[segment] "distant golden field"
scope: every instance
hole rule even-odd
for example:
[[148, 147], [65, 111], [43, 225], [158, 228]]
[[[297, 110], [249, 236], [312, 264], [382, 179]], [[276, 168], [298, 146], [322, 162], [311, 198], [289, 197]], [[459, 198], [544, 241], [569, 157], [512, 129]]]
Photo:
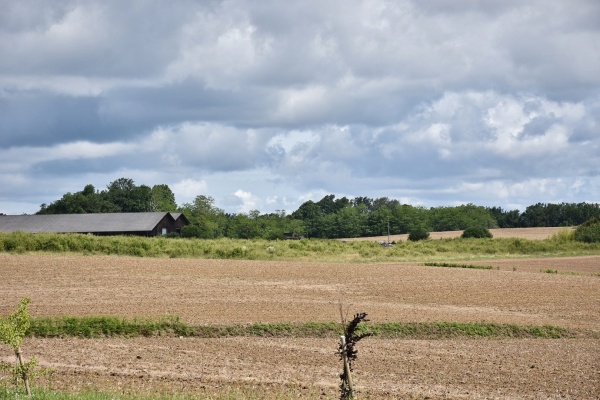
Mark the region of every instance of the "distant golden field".
[[[566, 229], [571, 230], [575, 228], [555, 227], [542, 227], [540, 228], [514, 228], [492, 229], [489, 230], [492, 234], [494, 238], [517, 238], [533, 240], [540, 240], [549, 238], [553, 235]], [[463, 231], [431, 232], [429, 237], [432, 239], [438, 239], [455, 238], [460, 237]], [[342, 240], [361, 240], [384, 241], [388, 241], [388, 236], [379, 236], [375, 237], [370, 237], [346, 239]], [[400, 235], [390, 235], [390, 241], [404, 241], [408, 239], [408, 234], [404, 234]]]

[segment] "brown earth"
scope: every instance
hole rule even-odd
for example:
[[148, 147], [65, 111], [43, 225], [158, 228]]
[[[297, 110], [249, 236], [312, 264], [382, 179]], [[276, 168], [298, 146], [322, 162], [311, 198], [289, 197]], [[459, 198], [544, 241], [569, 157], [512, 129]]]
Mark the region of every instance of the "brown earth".
[[[335, 339], [279, 338], [243, 337], [212, 339], [158, 337], [126, 339], [27, 339], [25, 346], [27, 353], [37, 355], [42, 365], [56, 368], [52, 388], [74, 391], [89, 389], [109, 390], [119, 393], [191, 393], [208, 395], [233, 393], [232, 398], [244, 398], [251, 394], [256, 398], [336, 398], [341, 364], [335, 353], [337, 346]], [[358, 343], [358, 358], [354, 364], [354, 378], [362, 398], [442, 399], [596, 399], [600, 394], [600, 344], [598, 340], [582, 339], [438, 340], [405, 340], [368, 338]], [[6, 350], [1, 349], [0, 360], [13, 361]]]
[[[186, 322], [197, 324], [219, 324], [269, 322], [338, 321], [338, 306], [341, 301], [351, 312], [367, 311], [372, 322], [396, 321], [411, 322], [426, 321], [491, 322], [533, 325], [551, 324], [564, 327], [600, 331], [600, 277], [600, 256], [485, 261], [472, 263], [499, 266], [499, 271], [428, 267], [415, 263], [345, 264], [79, 256], [19, 255], [0, 254], [0, 314], [7, 315], [24, 295], [32, 299], [30, 309], [33, 316], [72, 315], [116, 315], [126, 317], [157, 317], [167, 314], [178, 315]], [[127, 339], [26, 339], [25, 352], [40, 358], [42, 364], [56, 369], [53, 387], [70, 389], [97, 388], [118, 392], [232, 394], [235, 399], [254, 393], [255, 398], [336, 397], [340, 364], [335, 354], [337, 343], [329, 339], [257, 338], [185, 339], [162, 337]], [[363, 398], [560, 398], [589, 399], [600, 398], [600, 339], [510, 339], [406, 340], [370, 338], [360, 342], [355, 376]], [[0, 360], [11, 361], [11, 353], [6, 347], [0, 347]], [[556, 269], [565, 273], [547, 274], [540, 269]]]

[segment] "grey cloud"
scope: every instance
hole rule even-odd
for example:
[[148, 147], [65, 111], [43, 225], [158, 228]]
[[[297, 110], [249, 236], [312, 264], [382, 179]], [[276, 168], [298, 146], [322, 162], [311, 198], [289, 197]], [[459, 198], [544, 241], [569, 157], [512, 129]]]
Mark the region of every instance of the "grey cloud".
[[0, 2], [3, 11], [0, 15], [0, 31], [14, 33], [33, 31], [45, 31], [55, 22], [60, 20], [71, 7], [71, 1], [66, 1], [56, 0], [51, 2], [41, 1], [21, 1], [17, 2], [8, 0], [4, 0]]
[[[485, 179], [518, 179], [523, 176], [540, 178], [589, 174], [599, 160], [594, 153], [599, 139], [594, 140], [595, 145], [585, 147], [569, 140], [571, 134], [568, 128], [570, 115], [558, 116], [551, 110], [559, 106], [521, 99], [494, 95], [480, 96], [466, 94], [450, 97], [457, 109], [449, 110], [431, 108], [403, 121], [400, 127], [389, 127], [379, 130], [376, 136], [365, 134], [369, 129], [363, 126], [350, 126], [344, 135], [332, 134], [332, 129], [326, 129], [319, 133], [320, 139], [311, 144], [303, 144], [293, 149], [287, 157], [278, 156], [289, 175], [294, 171], [299, 171], [303, 164], [289, 161], [301, 157], [305, 165], [309, 165], [318, 173], [305, 175], [297, 179], [316, 180], [309, 187], [321, 184], [331, 176], [330, 184], [338, 178], [331, 168], [345, 170], [350, 179], [371, 176], [375, 179], [392, 179], [400, 175], [413, 181], [413, 185], [432, 177], [470, 181]], [[520, 111], [528, 109], [538, 115], [517, 125], [511, 133], [500, 133], [514, 123], [511, 119], [499, 120], [499, 127], [492, 127], [484, 121], [489, 107], [498, 103], [513, 101]], [[513, 118], [508, 114], [504, 118]]]
[[[16, 14], [17, 18], [8, 24], [9, 29], [0, 32], [0, 49], [11, 56], [0, 59], [0, 71], [11, 74], [48, 74], [100, 77], [124, 77], [137, 78], [147, 76], [156, 76], [162, 72], [169, 60], [176, 56], [179, 49], [177, 45], [178, 32], [182, 22], [193, 17], [194, 12], [188, 13], [187, 6], [194, 5], [187, 2], [171, 3], [168, 8], [159, 6], [163, 3], [119, 2], [83, 2], [79, 1], [61, 2], [38, 2], [22, 1], [8, 6], [8, 18]], [[26, 15], [24, 9], [32, 13]]]
[[[55, 179], [85, 181], [84, 175], [97, 178], [134, 170], [137, 176], [164, 176], [177, 183], [188, 177], [203, 181], [223, 199], [241, 200], [233, 194], [240, 189], [249, 198], [332, 192], [363, 195], [406, 196], [415, 201], [489, 199], [497, 191], [521, 200], [534, 193], [552, 195], [573, 186], [581, 198], [592, 199], [599, 195], [593, 186], [599, 162], [600, 68], [600, 3], [591, 0], [557, 1], [535, 0], [522, 1], [360, 0], [349, 6], [343, 2], [217, 1], [180, 1], [170, 4], [141, 1], [0, 1], [0, 153], [13, 155], [20, 150], [43, 154], [34, 160], [0, 160], [0, 198], [19, 186], [4, 176], [20, 168], [21, 180]], [[90, 145], [76, 161], [63, 154], [44, 158], [44, 151], [55, 152], [60, 145], [77, 143], [108, 144], [100, 149]], [[307, 138], [295, 142], [291, 138], [298, 133]], [[113, 143], [120, 153], [110, 155]], [[71, 179], [72, 170], [81, 175]]]
[[558, 120], [552, 116], [545, 116], [543, 117], [539, 116], [535, 117], [523, 127], [523, 137], [533, 137], [542, 135], [548, 131], [552, 126], [558, 122]]
[[75, 170], [79, 174], [87, 174], [112, 173], [116, 174], [120, 169], [134, 169], [140, 166], [128, 158], [120, 157], [107, 157], [99, 159], [87, 159], [71, 160], [67, 159], [44, 161], [33, 165], [30, 172], [39, 178], [58, 179], [63, 176], [70, 175]]
[[25, 145], [32, 142], [38, 145], [49, 145], [54, 143], [85, 139], [101, 140], [112, 139], [102, 134], [110, 130], [105, 122], [101, 120], [97, 112], [99, 104], [98, 98], [74, 98], [35, 91], [10, 93], [8, 96], [0, 97], [0, 146], [5, 147]]
[[230, 92], [218, 91], [207, 89], [192, 81], [185, 81], [180, 83], [163, 87], [137, 88], [133, 87], [110, 90], [99, 96], [75, 97], [54, 94], [47, 91], [10, 91], [0, 98], [0, 146], [13, 146], [24, 145], [34, 140], [37, 145], [59, 143], [77, 140], [93, 140], [101, 143], [116, 140], [123, 140], [151, 132], [156, 126], [177, 124], [183, 121], [217, 121], [242, 126], [259, 126], [257, 118], [269, 109], [269, 105], [260, 92], [249, 90], [243, 95], [235, 95]]

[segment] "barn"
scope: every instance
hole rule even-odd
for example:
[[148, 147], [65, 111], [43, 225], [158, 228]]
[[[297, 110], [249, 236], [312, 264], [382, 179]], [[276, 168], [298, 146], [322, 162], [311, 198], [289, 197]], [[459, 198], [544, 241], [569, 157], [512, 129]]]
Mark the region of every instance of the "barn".
[[137, 212], [135, 213], [110, 213], [76, 214], [23, 215], [0, 215], [0, 232], [14, 232], [18, 231], [34, 233], [88, 233], [98, 235], [122, 235], [155, 236], [164, 235], [170, 233], [180, 233], [183, 227], [190, 223], [182, 213], [158, 212]]

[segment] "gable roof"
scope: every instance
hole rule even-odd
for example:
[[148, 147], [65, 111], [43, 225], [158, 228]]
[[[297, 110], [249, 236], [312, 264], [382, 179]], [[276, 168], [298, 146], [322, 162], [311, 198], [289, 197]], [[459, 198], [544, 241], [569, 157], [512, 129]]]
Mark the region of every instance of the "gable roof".
[[186, 223], [187, 224], [189, 224], [189, 221], [186, 216], [182, 213], [170, 212], [171, 216], [176, 220], [178, 220], [178, 219]]
[[15, 216], [8, 215], [0, 216], [0, 232], [8, 232], [21, 231], [35, 233], [45, 232], [68, 233], [90, 233], [113, 232], [151, 232], [163, 218], [167, 217], [174, 220], [173, 216], [167, 212], [139, 212], [137, 213], [107, 213], [85, 214], [60, 214], [38, 215], [21, 215]]

